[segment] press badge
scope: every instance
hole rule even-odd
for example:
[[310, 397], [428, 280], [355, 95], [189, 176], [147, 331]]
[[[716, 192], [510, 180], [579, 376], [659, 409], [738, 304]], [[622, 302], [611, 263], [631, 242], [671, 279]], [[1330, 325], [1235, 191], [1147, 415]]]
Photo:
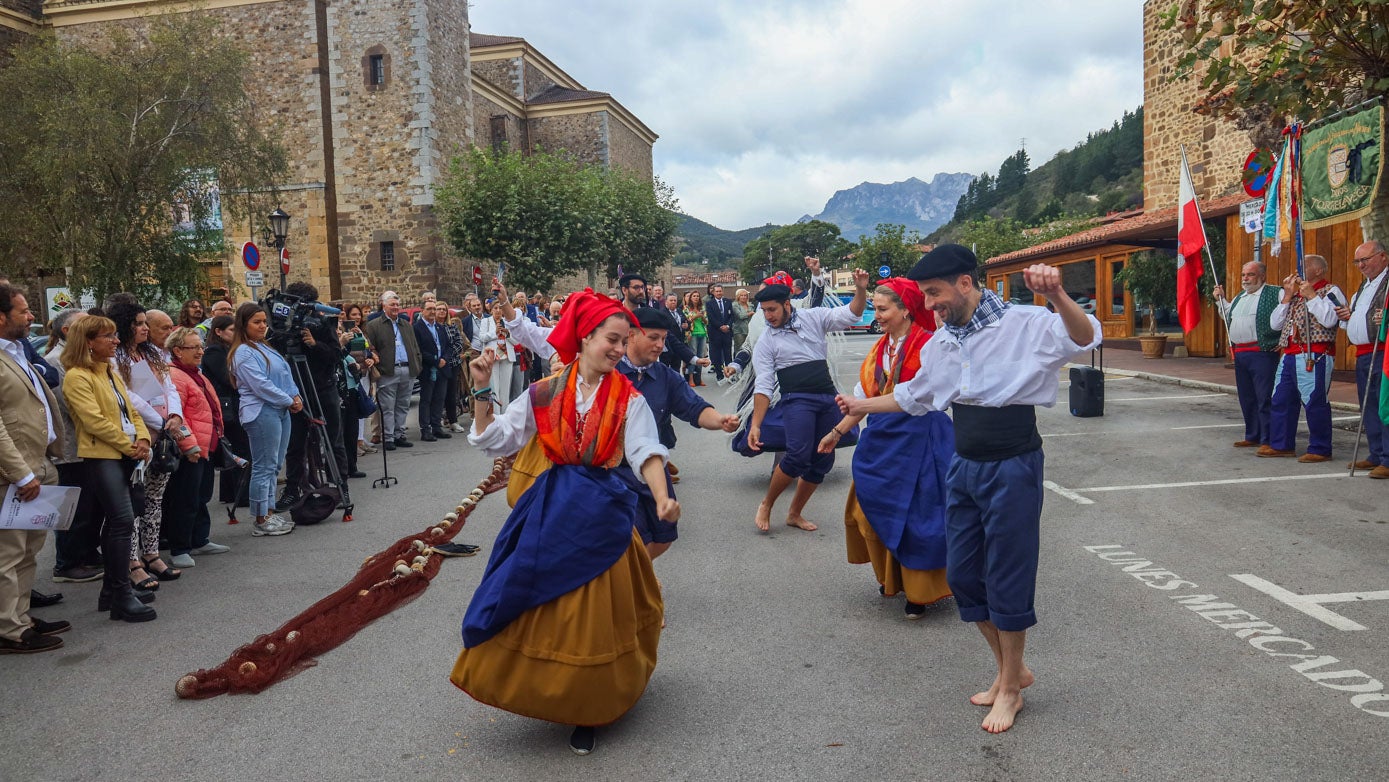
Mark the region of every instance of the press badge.
[[134, 443], [136, 439], [137, 431], [132, 421], [124, 420], [122, 422], [122, 431], [129, 437], [131, 442]]

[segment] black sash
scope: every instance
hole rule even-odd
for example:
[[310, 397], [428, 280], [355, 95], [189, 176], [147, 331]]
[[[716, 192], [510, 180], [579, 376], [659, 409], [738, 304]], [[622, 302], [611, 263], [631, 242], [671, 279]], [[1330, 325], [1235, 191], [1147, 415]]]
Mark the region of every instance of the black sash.
[[1036, 427], [1035, 408], [1030, 405], [1011, 405], [997, 408], [955, 403], [952, 408], [955, 431], [956, 451], [960, 457], [976, 461], [1000, 461], [1040, 449], [1042, 441]]
[[837, 390], [834, 385], [830, 374], [827, 361], [822, 359], [797, 364], [777, 371], [777, 378], [782, 394], [793, 393], [805, 393], [836, 394]]

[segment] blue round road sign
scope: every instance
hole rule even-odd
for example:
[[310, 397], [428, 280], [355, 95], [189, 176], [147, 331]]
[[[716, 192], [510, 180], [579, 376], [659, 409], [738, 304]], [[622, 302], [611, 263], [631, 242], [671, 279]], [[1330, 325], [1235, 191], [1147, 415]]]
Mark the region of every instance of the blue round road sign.
[[885, 265], [879, 267], [878, 271], [880, 278], [887, 278], [891, 275], [891, 270], [889, 266]]
[[260, 253], [256, 245], [252, 242], [247, 241], [243, 246], [241, 255], [244, 264], [248, 270], [254, 271], [258, 270], [260, 263]]

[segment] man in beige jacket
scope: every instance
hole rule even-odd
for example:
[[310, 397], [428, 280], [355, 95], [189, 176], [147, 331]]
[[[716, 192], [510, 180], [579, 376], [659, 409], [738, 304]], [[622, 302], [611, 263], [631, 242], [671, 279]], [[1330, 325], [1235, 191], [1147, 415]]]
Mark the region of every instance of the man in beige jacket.
[[[26, 299], [17, 287], [0, 283], [0, 493], [15, 485], [17, 501], [27, 502], [38, 498], [42, 486], [56, 485], [59, 476], [51, 459], [61, 452], [62, 424], [56, 397], [25, 358], [21, 340], [26, 338], [33, 319]], [[37, 567], [36, 559], [46, 537], [46, 531], [0, 529], [0, 654], [41, 652], [62, 647], [62, 640], [54, 636], [71, 628], [67, 621], [46, 622], [29, 616], [30, 593]]]

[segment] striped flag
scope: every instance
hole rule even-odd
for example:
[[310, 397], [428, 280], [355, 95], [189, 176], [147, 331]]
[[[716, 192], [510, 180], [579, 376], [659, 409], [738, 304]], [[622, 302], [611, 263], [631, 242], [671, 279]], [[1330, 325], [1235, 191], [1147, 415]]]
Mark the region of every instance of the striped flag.
[[1183, 147], [1179, 190], [1178, 235], [1179, 247], [1177, 273], [1177, 302], [1178, 316], [1183, 332], [1188, 333], [1198, 325], [1201, 319], [1201, 306], [1198, 282], [1204, 271], [1199, 257], [1208, 244], [1184, 149]]

